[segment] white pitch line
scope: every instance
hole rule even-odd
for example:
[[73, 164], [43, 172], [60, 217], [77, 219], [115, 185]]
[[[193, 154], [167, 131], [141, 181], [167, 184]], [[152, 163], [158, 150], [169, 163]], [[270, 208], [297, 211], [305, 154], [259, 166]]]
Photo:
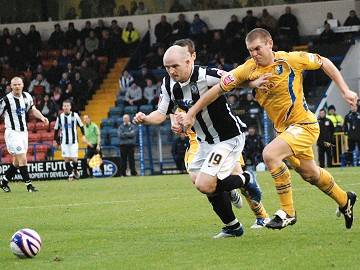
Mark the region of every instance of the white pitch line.
[[[74, 203], [66, 204], [55, 204], [51, 205], [35, 206], [27, 206], [11, 207], [7, 207], [2, 210], [11, 210], [32, 209], [40, 209], [64, 207], [78, 207], [88, 205], [107, 205], [116, 204], [138, 202], [138, 198], [133, 200], [117, 200], [113, 201], [91, 202]], [[184, 195], [182, 197], [162, 198], [154, 199], [148, 199], [151, 201], [163, 201], [184, 199]], [[293, 188], [293, 191], [302, 191], [310, 189], [310, 187], [306, 188]], [[360, 183], [356, 183], [346, 184], [342, 183], [343, 186], [355, 186], [360, 185]], [[262, 193], [268, 193], [263, 191]]]

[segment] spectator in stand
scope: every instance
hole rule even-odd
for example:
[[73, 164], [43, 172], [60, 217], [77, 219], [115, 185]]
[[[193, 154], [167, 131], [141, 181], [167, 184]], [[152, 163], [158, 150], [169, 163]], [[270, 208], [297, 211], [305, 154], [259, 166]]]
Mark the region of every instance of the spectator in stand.
[[278, 29], [278, 23], [276, 19], [271, 15], [269, 13], [267, 10], [268, 9], [263, 9], [262, 14], [262, 15], [260, 18], [260, 22], [262, 27], [269, 31], [269, 32], [273, 37], [277, 35]]
[[195, 39], [196, 47], [201, 48], [203, 48], [205, 45], [207, 49], [210, 45], [212, 41], [212, 35], [210, 31], [209, 31], [207, 26], [204, 26], [201, 31], [194, 39]]
[[89, 38], [90, 32], [91, 31], [93, 31], [94, 30], [91, 25], [91, 21], [86, 21], [85, 26], [81, 31], [80, 33], [81, 35], [82, 40], [85, 41], [88, 36]]
[[5, 40], [2, 50], [3, 56], [6, 57], [9, 62], [11, 62], [13, 58], [14, 54], [14, 44], [11, 38], [12, 37], [6, 37]]
[[48, 43], [51, 49], [61, 49], [65, 47], [66, 41], [64, 32], [61, 29], [61, 28], [60, 24], [55, 24], [54, 27], [54, 33], [53, 31], [49, 38]]
[[56, 108], [61, 108], [62, 104], [62, 91], [60, 87], [57, 86], [56, 85], [52, 94], [51, 99], [55, 104], [58, 107]]
[[246, 33], [247, 33], [256, 28], [259, 19], [257, 17], [253, 16], [253, 12], [252, 10], [248, 10], [246, 13], [246, 16], [243, 18], [242, 23], [244, 27]]
[[109, 29], [106, 25], [104, 21], [105, 20], [99, 19], [98, 22], [98, 26], [94, 28], [96, 29], [94, 30], [96, 34], [96, 35], [99, 39], [100, 40], [102, 36], [102, 32], [105, 30], [109, 30]]
[[94, 81], [98, 79], [98, 76], [96, 72], [93, 68], [89, 67], [87, 61], [84, 60], [81, 65], [79, 72], [84, 81], [88, 83], [89, 85], [89, 81], [91, 81], [92, 85]]
[[72, 49], [73, 54], [76, 54], [78, 51], [81, 55], [85, 54], [86, 51], [84, 43], [81, 38], [78, 38], [75, 45]]
[[58, 62], [55, 58], [52, 63], [52, 65], [48, 71], [47, 70], [46, 76], [49, 82], [49, 83], [53, 85], [58, 83], [60, 80], [63, 72], [63, 68], [58, 65]]
[[299, 37], [298, 25], [298, 21], [296, 17], [296, 16], [291, 13], [291, 9], [288, 5], [285, 9], [285, 13], [284, 14], [280, 16], [278, 23], [279, 29], [279, 33], [284, 37], [288, 40], [287, 41], [293, 44], [297, 42]]
[[152, 80], [148, 79], [146, 81], [146, 86], [144, 89], [144, 98], [147, 104], [155, 106], [158, 102], [159, 98], [159, 94], [157, 86], [153, 84]]
[[79, 4], [79, 8], [81, 11], [81, 17], [82, 19], [86, 18], [90, 18], [94, 17], [95, 13], [96, 6], [95, 1], [95, 0], [81, 0]]
[[194, 16], [193, 22], [191, 23], [190, 28], [190, 33], [192, 36], [196, 36], [200, 34], [202, 30], [203, 27], [207, 27], [207, 24], [201, 19], [200, 18], [199, 14], [196, 13]]
[[90, 96], [90, 93], [85, 82], [83, 81], [79, 72], [76, 72], [75, 75], [74, 79], [71, 81], [73, 90], [73, 94], [75, 98], [75, 102], [79, 104], [79, 108], [83, 108]]
[[337, 41], [336, 35], [332, 29], [329, 23], [327, 23], [324, 25], [324, 29], [322, 33], [320, 34], [319, 39], [319, 43], [323, 45], [326, 44], [330, 45]]
[[243, 31], [243, 25], [239, 21], [237, 16], [236, 15], [232, 15], [230, 21], [231, 22], [228, 22], [225, 28], [225, 38], [228, 39], [232, 39], [236, 36], [241, 36]]
[[224, 50], [224, 41], [223, 39], [220, 31], [214, 31], [212, 40], [209, 46], [209, 53], [210, 53], [212, 58], [214, 59], [217, 58], [218, 54], [222, 54]]
[[28, 59], [28, 54], [18, 45], [17, 44], [14, 48], [12, 56], [10, 63], [17, 73], [18, 72], [23, 71], [25, 68], [25, 64], [27, 63]]
[[65, 16], [65, 20], [72, 20], [76, 19], [78, 15], [77, 16], [76, 11], [74, 7], [70, 7], [68, 10], [68, 11]]
[[41, 36], [39, 32], [38, 30], [37, 32], [35, 25], [31, 24], [33, 25], [30, 25], [29, 31], [27, 35], [27, 40], [29, 48], [29, 51], [31, 55], [36, 55], [37, 53], [41, 48]]
[[165, 53], [165, 48], [162, 46], [158, 46], [156, 50], [156, 54], [151, 54], [151, 56], [148, 62], [148, 65], [150, 69], [159, 69], [163, 68], [163, 61], [162, 61], [164, 53]]
[[170, 8], [169, 12], [172, 13], [178, 12], [182, 12], [186, 11], [185, 7], [181, 4], [179, 0], [175, 0], [173, 3], [173, 4]]
[[89, 36], [85, 39], [85, 47], [86, 51], [90, 54], [96, 52], [98, 50], [99, 46], [99, 39], [96, 37], [95, 33], [96, 32], [92, 30], [89, 32]]
[[134, 51], [140, 40], [140, 35], [138, 31], [133, 27], [133, 23], [132, 22], [128, 22], [126, 27], [123, 31], [121, 36], [123, 43], [124, 41], [126, 51], [130, 54]]
[[144, 2], [140, 1], [139, 0], [138, 6], [134, 14], [135, 15], [142, 15], [147, 14], [149, 13], [147, 8], [144, 4]]
[[135, 13], [138, 7], [138, 5], [136, 1], [131, 1], [130, 4], [130, 15], [135, 15]]
[[116, 35], [122, 32], [122, 28], [119, 26], [118, 21], [114, 19], [114, 20], [111, 21], [110, 30], [110, 34], [112, 35]]
[[70, 61], [72, 60], [68, 53], [68, 50], [66, 49], [62, 49], [60, 57], [58, 59], [58, 63], [60, 67], [65, 68], [66, 68], [67, 64], [72, 62]]
[[118, 16], [127, 16], [129, 15], [129, 11], [126, 9], [125, 5], [121, 4], [119, 7], [118, 12]]
[[344, 26], [347, 26], [360, 25], [360, 20], [358, 16], [357, 15], [355, 10], [351, 10], [349, 13], [349, 15], [345, 21], [344, 24]]
[[123, 123], [119, 126], [118, 131], [118, 135], [120, 139], [121, 164], [121, 175], [125, 177], [127, 168], [127, 161], [129, 161], [130, 171], [132, 176], [136, 176], [137, 174], [135, 167], [134, 153], [135, 149], [136, 142], [137, 130], [136, 126], [130, 122], [130, 117], [127, 113], [123, 117]]
[[172, 28], [171, 24], [167, 22], [167, 19], [165, 15], [162, 15], [159, 23], [155, 25], [155, 31], [156, 41], [157, 43], [161, 43], [167, 45], [169, 44], [170, 40], [169, 41], [172, 32]]
[[6, 87], [9, 83], [6, 78], [7, 77], [1, 77], [0, 86], [0, 97], [1, 99], [4, 95], [5, 97], [6, 91]]
[[127, 70], [124, 70], [122, 73], [122, 75], [119, 80], [119, 83], [120, 91], [123, 91], [125, 93], [127, 90], [131, 85], [134, 81], [134, 79], [131, 75]]
[[184, 161], [185, 153], [189, 146], [189, 139], [186, 135], [185, 133], [181, 133], [173, 142], [171, 152], [177, 168], [180, 172], [181, 173], [185, 173], [186, 169]]
[[115, 1], [116, 0], [99, 0], [98, 9], [100, 12], [100, 16], [110, 17], [114, 16], [114, 10], [116, 6]]
[[21, 50], [25, 51], [28, 48], [27, 39], [25, 35], [22, 31], [20, 27], [17, 27], [15, 31], [15, 33], [12, 38], [13, 38], [13, 43], [14, 41], [15, 46], [19, 46]]
[[108, 66], [112, 66], [116, 59], [116, 50], [115, 45], [110, 37], [109, 30], [104, 30], [103, 29], [101, 38], [99, 42], [99, 47], [97, 53], [98, 56], [107, 56], [108, 58]]
[[319, 114], [318, 121], [320, 129], [319, 137], [317, 142], [318, 150], [318, 154], [319, 166], [322, 168], [326, 167], [325, 166], [325, 153], [326, 155], [326, 161], [327, 167], [332, 167], [332, 147], [334, 139], [333, 136], [334, 130], [334, 126], [331, 120], [326, 117], [326, 112], [323, 108], [319, 112]]
[[330, 105], [328, 108], [328, 113], [326, 117], [331, 120], [334, 126], [335, 132], [343, 131], [343, 128], [344, 120], [342, 116], [336, 113], [336, 109], [334, 105]]
[[76, 44], [77, 38], [78, 40], [81, 36], [80, 32], [76, 29], [75, 28], [74, 23], [70, 22], [68, 25], [68, 29], [65, 33], [65, 38], [67, 46], [67, 48], [73, 48]]
[[28, 92], [36, 96], [44, 94], [44, 93], [49, 94], [50, 92], [50, 85], [47, 80], [43, 76], [40, 72], [39, 74], [37, 74], [35, 79], [31, 81], [31, 82], [28, 88]]
[[152, 74], [151, 70], [150, 70], [145, 66], [144, 65], [141, 69], [141, 72], [139, 76], [138, 75], [136, 79], [137, 85], [138, 85], [142, 88], [144, 88], [146, 85], [146, 80], [149, 79], [155, 82], [156, 80], [155, 76]]
[[65, 90], [63, 90], [62, 94], [62, 98], [63, 102], [65, 100], [70, 100], [73, 105], [74, 103], [74, 111], [77, 111], [79, 109], [78, 106], [80, 104], [75, 103], [74, 100], [73, 88], [71, 83], [68, 83], [66, 86]]
[[67, 86], [70, 82], [69, 74], [66, 72], [64, 72], [63, 71], [62, 76], [59, 82], [58, 81], [58, 86], [64, 91], [67, 87]]
[[78, 52], [75, 55], [75, 57], [72, 62], [72, 64], [77, 71], [80, 67], [83, 60], [82, 55], [82, 53]]
[[232, 94], [230, 94], [227, 99], [231, 109], [236, 115], [239, 115], [240, 114], [239, 111], [240, 108], [238, 98], [236, 95]]
[[261, 108], [257, 101], [254, 98], [252, 93], [247, 93], [246, 98], [245, 111], [246, 115], [245, 117], [245, 121], [248, 126], [253, 125], [251, 126], [256, 126], [260, 116]]
[[185, 15], [181, 13], [181, 14], [178, 15], [178, 21], [177, 21], [173, 24], [173, 28], [174, 40], [176, 40], [186, 38], [189, 36], [190, 30], [190, 24], [189, 22], [185, 20]]
[[126, 91], [125, 98], [124, 97], [125, 102], [125, 106], [138, 106], [143, 104], [142, 90], [134, 81]]
[[337, 22], [337, 26], [341, 26], [340, 21], [336, 19], [333, 17], [333, 13], [329, 12], [328, 11], [326, 18], [325, 22], [324, 20], [324, 24], [325, 26], [328, 22], [329, 24], [328, 20], [336, 20]]
[[263, 144], [261, 136], [257, 134], [256, 129], [254, 126], [249, 126], [248, 133], [246, 137], [244, 149], [244, 158], [245, 164], [250, 164], [255, 167], [261, 162], [262, 162], [262, 152], [264, 148], [264, 144]]
[[57, 114], [59, 108], [56, 105], [50, 98], [49, 94], [45, 94], [43, 99], [41, 101], [39, 107], [40, 112], [51, 122], [56, 120]]
[[76, 72], [74, 68], [72, 63], [70, 63], [72, 62], [68, 63], [64, 71], [65, 72], [68, 74], [68, 78], [70, 79], [71, 82], [73, 80], [75, 76], [75, 72]]
[[[358, 165], [356, 161], [355, 160], [356, 164], [354, 164], [353, 155], [353, 151], [355, 151], [357, 145], [357, 152], [360, 151], [360, 114], [357, 110], [357, 106], [351, 106], [351, 111], [345, 116], [344, 127], [344, 131], [345, 133], [348, 137], [348, 149], [347, 160], [349, 160], [351, 164]], [[357, 155], [355, 154], [358, 158], [358, 153]]]

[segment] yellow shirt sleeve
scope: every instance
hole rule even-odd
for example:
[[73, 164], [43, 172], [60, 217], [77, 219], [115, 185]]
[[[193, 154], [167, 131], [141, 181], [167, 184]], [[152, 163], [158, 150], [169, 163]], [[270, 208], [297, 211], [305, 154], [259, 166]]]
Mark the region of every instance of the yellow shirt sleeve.
[[250, 59], [243, 64], [234, 69], [222, 76], [220, 81], [220, 85], [224, 92], [228, 92], [232, 90], [240, 85], [245, 81], [249, 80], [249, 76], [251, 71], [251, 66]]
[[322, 64], [322, 60], [320, 56], [320, 55], [312, 53], [302, 52], [290, 52], [289, 55], [289, 61], [291, 64], [293, 66], [303, 70], [315, 70], [321, 68]]

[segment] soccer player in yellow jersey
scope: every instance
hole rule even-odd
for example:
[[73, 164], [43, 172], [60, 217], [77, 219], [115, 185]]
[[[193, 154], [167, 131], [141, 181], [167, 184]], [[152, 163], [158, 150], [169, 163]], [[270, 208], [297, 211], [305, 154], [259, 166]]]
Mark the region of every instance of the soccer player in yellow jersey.
[[355, 105], [358, 97], [355, 92], [350, 90], [339, 71], [329, 59], [316, 54], [301, 52], [272, 52], [273, 42], [271, 35], [265, 29], [257, 28], [248, 33], [245, 42], [251, 58], [243, 64], [222, 77], [221, 82], [210, 89], [188, 112], [182, 123], [186, 129], [192, 125], [196, 113], [223, 93], [229, 91], [245, 81], [254, 80], [257, 87], [254, 92], [256, 99], [265, 110], [272, 121], [277, 132], [278, 136], [266, 146], [263, 152], [263, 159], [274, 180], [276, 189], [280, 200], [280, 209], [275, 213], [274, 218], [265, 226], [274, 229], [280, 229], [296, 223], [296, 215], [293, 203], [290, 171], [282, 160], [287, 159], [304, 180], [316, 186], [322, 191], [329, 196], [338, 204], [340, 212], [344, 215], [346, 228], [350, 229], [353, 222], [353, 207], [356, 201], [356, 194], [352, 192], [346, 192], [337, 185], [329, 172], [315, 164], [312, 147], [315, 144], [319, 134], [319, 127], [314, 114], [310, 112], [304, 98], [302, 82], [303, 81], [302, 72], [306, 70], [322, 69], [337, 85], [344, 99], [351, 105]]

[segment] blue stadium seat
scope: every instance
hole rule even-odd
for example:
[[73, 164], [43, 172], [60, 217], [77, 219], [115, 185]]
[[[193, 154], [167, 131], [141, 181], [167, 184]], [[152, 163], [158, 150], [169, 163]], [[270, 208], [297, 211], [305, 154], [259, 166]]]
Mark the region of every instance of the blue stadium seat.
[[141, 105], [139, 109], [139, 111], [144, 112], [142, 113], [148, 114], [152, 112], [153, 110], [153, 106], [151, 105]]
[[120, 142], [120, 139], [117, 137], [111, 137], [110, 142], [111, 145], [115, 146], [119, 146]]
[[138, 110], [138, 107], [136, 106], [126, 106], [124, 109], [124, 114], [126, 114], [135, 115]]
[[109, 130], [109, 136], [110, 138], [114, 137], [118, 137], [118, 130], [115, 128], [113, 128]]
[[124, 104], [124, 99], [120, 96], [118, 96], [116, 100], [116, 106], [119, 107], [123, 106]]
[[107, 118], [106, 119], [102, 119], [101, 126], [104, 127], [114, 127], [115, 122], [114, 121], [113, 119]]
[[123, 119], [124, 118], [120, 117], [116, 119], [116, 123], [115, 123], [118, 128], [123, 122]]
[[122, 116], [123, 114], [123, 107], [111, 107], [109, 111], [109, 115], [111, 119], [114, 116], [119, 117], [117, 116]]

